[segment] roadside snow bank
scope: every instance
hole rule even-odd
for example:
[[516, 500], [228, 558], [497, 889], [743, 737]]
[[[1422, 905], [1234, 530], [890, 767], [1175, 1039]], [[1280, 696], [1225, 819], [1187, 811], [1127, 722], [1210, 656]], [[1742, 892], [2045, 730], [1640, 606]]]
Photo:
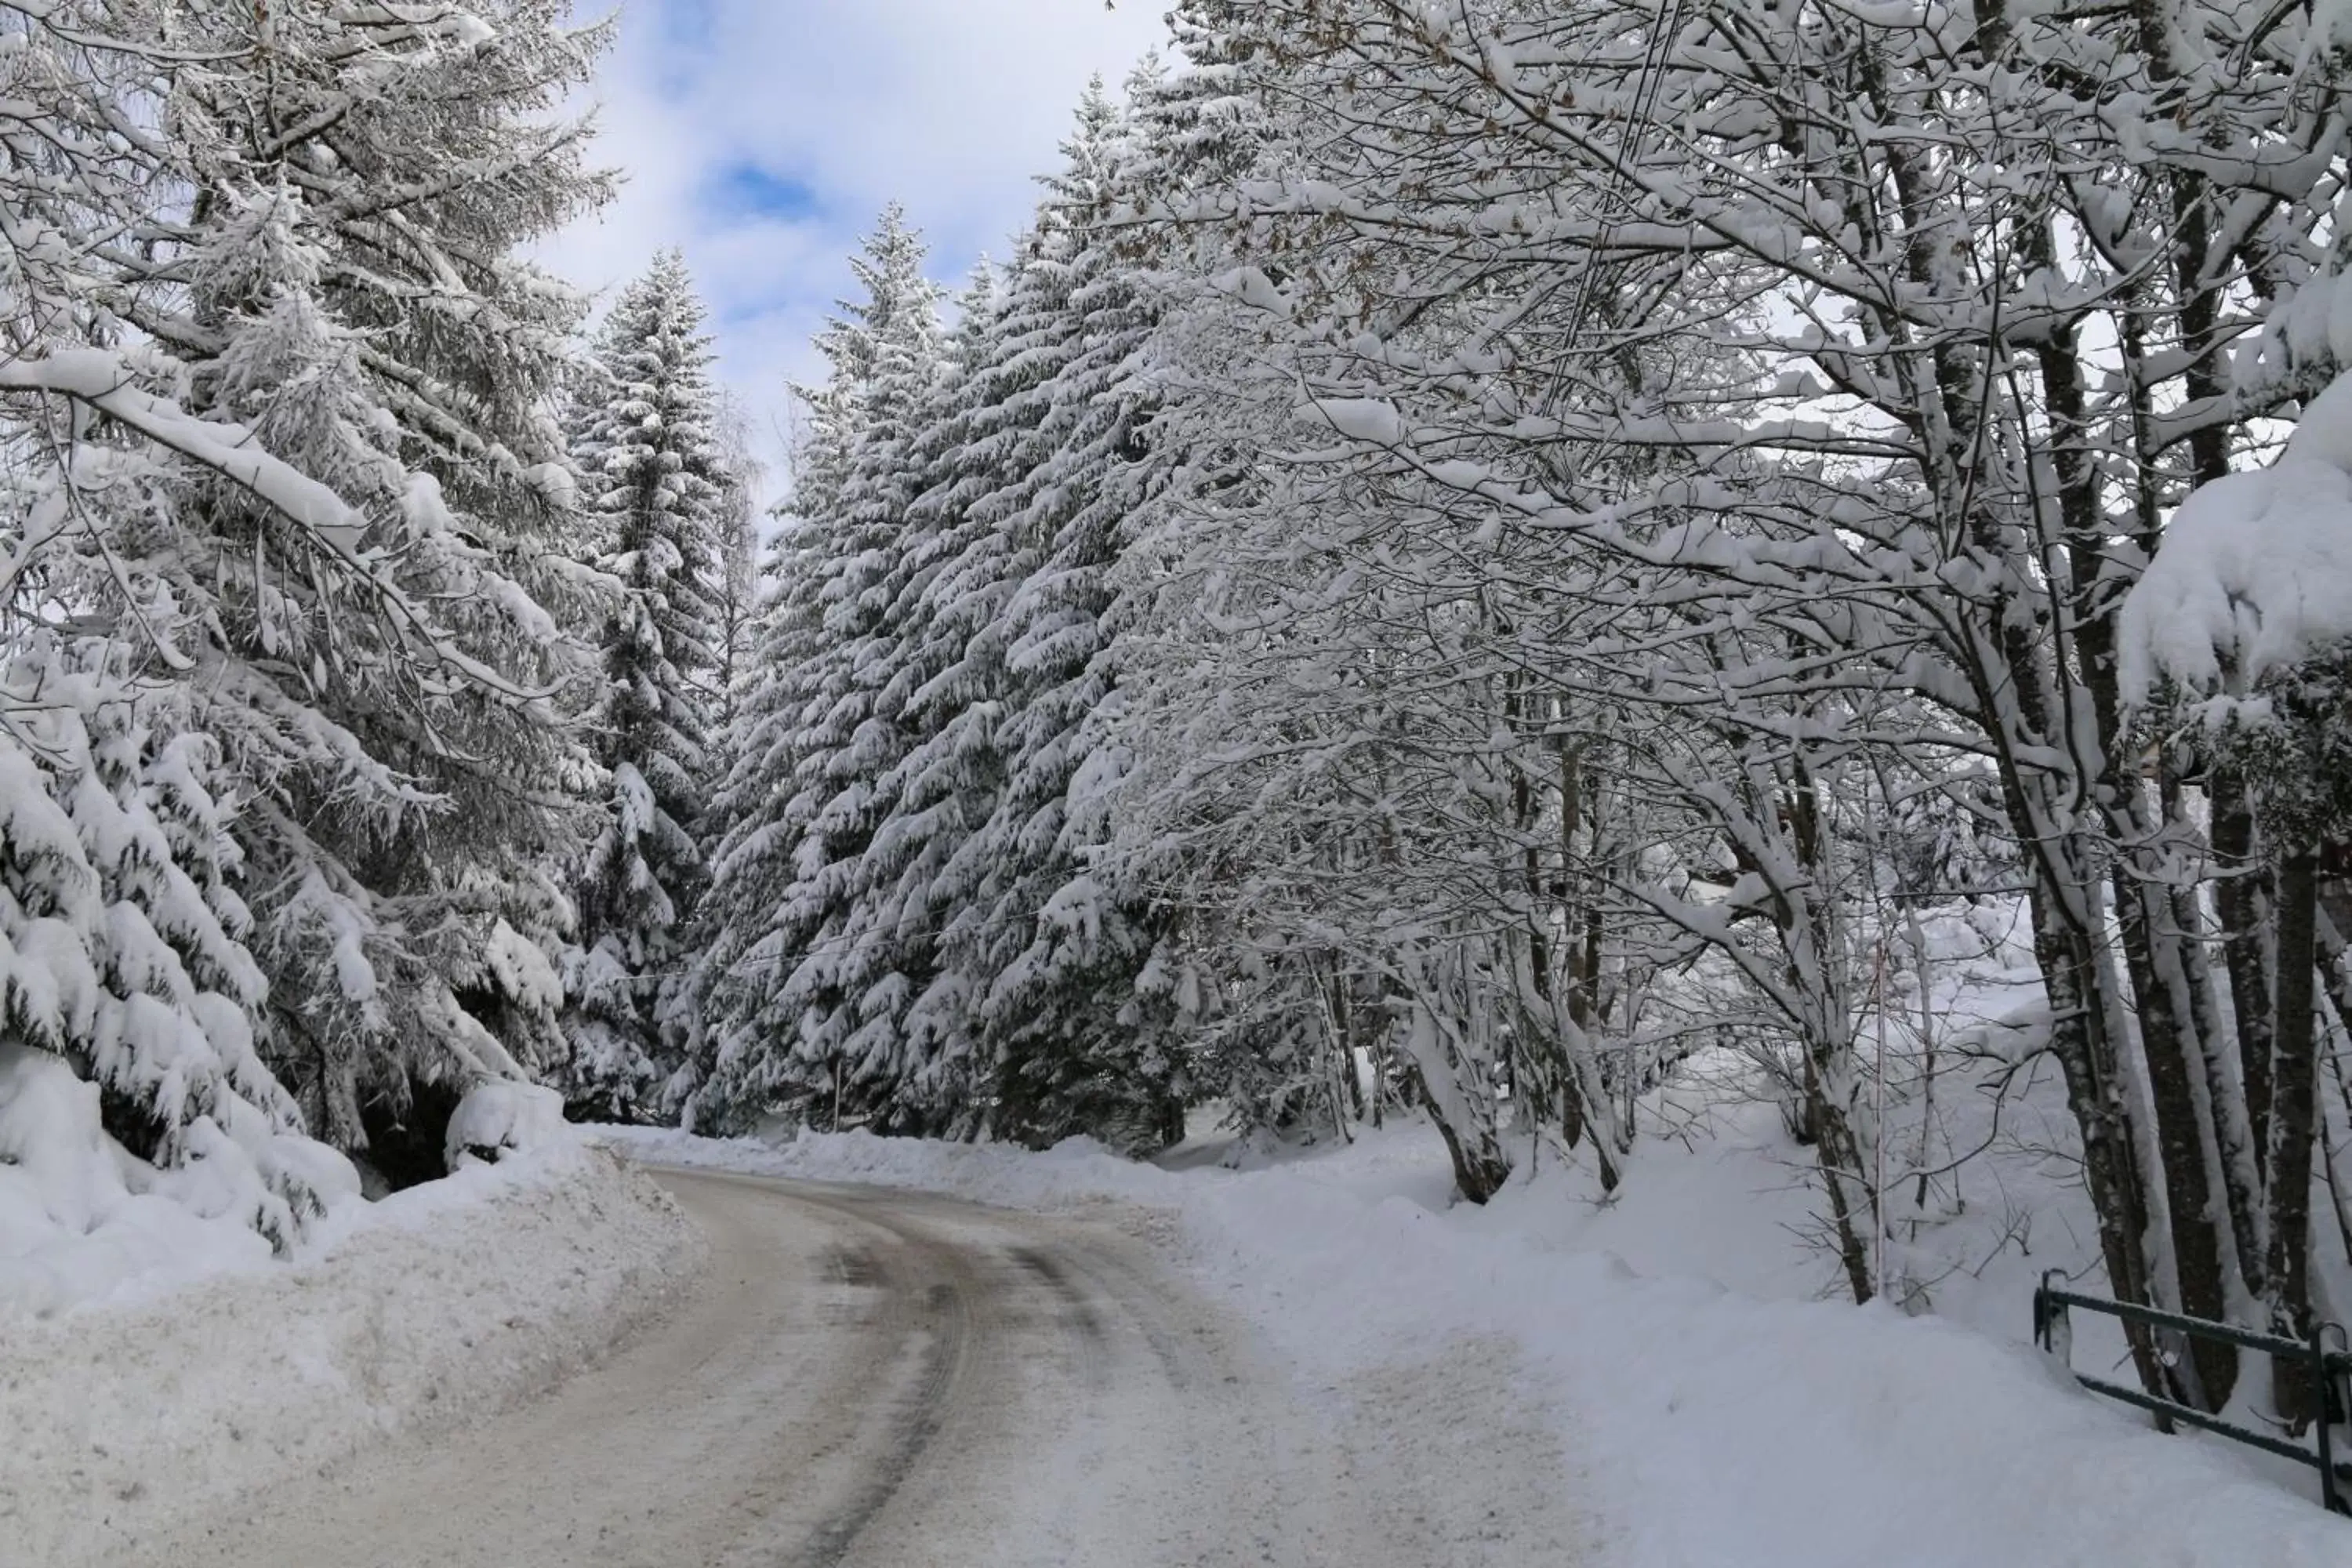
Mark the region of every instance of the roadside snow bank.
[[231, 1097], [217, 1107], [229, 1128], [201, 1116], [189, 1128], [186, 1162], [161, 1170], [133, 1157], [102, 1131], [100, 1089], [51, 1052], [0, 1041], [0, 1322], [19, 1314], [45, 1315], [80, 1305], [121, 1301], [185, 1285], [203, 1277], [268, 1267], [275, 1254], [265, 1232], [293, 1239], [304, 1230], [282, 1194], [296, 1189], [322, 1206], [358, 1205], [361, 1183], [351, 1163], [328, 1146], [273, 1128], [260, 1113]]
[[751, 1139], [715, 1141], [670, 1129], [604, 1125], [585, 1130], [591, 1140], [645, 1162], [808, 1180], [946, 1192], [977, 1201], [1042, 1212], [1081, 1206], [1090, 1201], [1114, 1200], [1170, 1208], [1180, 1201], [1188, 1185], [1185, 1179], [1155, 1166], [1126, 1160], [1092, 1140], [1076, 1137], [1043, 1153], [1004, 1144], [942, 1142], [879, 1137], [862, 1131], [831, 1135], [805, 1133], [793, 1142], [772, 1144]]
[[1400, 1191], [1393, 1173], [1355, 1185], [1334, 1162], [1312, 1159], [1258, 1172], [1162, 1171], [1076, 1142], [1037, 1155], [1007, 1149], [809, 1135], [780, 1147], [617, 1129], [598, 1134], [647, 1160], [812, 1179], [929, 1188], [1013, 1206], [1062, 1210], [1108, 1199], [1166, 1209], [1182, 1216], [1192, 1271], [1232, 1300], [1289, 1360], [1302, 1383], [1373, 1402], [1379, 1369], [1437, 1359], [1469, 1335], [1505, 1335], [1514, 1342], [1578, 1473], [1560, 1479], [1603, 1522], [1593, 1560], [1631, 1568], [1922, 1568], [2153, 1563], [2174, 1568], [2336, 1568], [2352, 1558], [2352, 1530], [2296, 1492], [2305, 1473], [2275, 1476], [2221, 1445], [2160, 1436], [2074, 1387], [2034, 1352], [1940, 1320], [1820, 1301], [1763, 1300], [1685, 1279], [1642, 1279], [1609, 1252], [1576, 1251], [1496, 1228], [1504, 1215], [1434, 1207], [1426, 1191]]
[[600, 1151], [572, 1142], [331, 1214], [302, 1261], [225, 1275], [136, 1306], [86, 1309], [0, 1323], [0, 1562], [52, 1567], [128, 1562], [141, 1539], [289, 1479], [326, 1468], [397, 1430], [461, 1423], [510, 1404], [602, 1352], [634, 1322], [657, 1310], [698, 1262], [699, 1235], [653, 1181]]

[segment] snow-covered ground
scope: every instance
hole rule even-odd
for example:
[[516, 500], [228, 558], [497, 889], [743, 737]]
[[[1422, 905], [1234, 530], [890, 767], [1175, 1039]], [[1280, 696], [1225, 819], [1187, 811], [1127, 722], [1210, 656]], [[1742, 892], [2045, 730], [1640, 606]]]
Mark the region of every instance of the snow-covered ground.
[[466, 1430], [381, 1447], [319, 1481], [274, 1489], [255, 1507], [157, 1542], [152, 1560], [182, 1568], [1567, 1568], [1585, 1562], [1575, 1512], [1552, 1483], [1562, 1463], [1539, 1418], [1518, 1413], [1504, 1357], [1479, 1344], [1433, 1368], [1383, 1373], [1376, 1423], [1331, 1422], [1267, 1368], [1257, 1334], [1169, 1271], [1148, 1249], [1163, 1216], [1123, 1205], [1089, 1217], [1032, 1215], [923, 1193], [774, 1183], [730, 1174], [664, 1171], [659, 1178], [709, 1237], [710, 1260], [691, 1297], [611, 1358], [540, 1399]]
[[52, 1568], [125, 1563], [131, 1545], [164, 1528], [330, 1466], [401, 1430], [467, 1421], [530, 1394], [602, 1352], [693, 1274], [701, 1238], [652, 1180], [602, 1152], [570, 1140], [368, 1204], [339, 1205], [291, 1263], [269, 1262], [267, 1247], [160, 1246], [142, 1257], [153, 1267], [108, 1273], [106, 1291], [60, 1307], [50, 1291], [0, 1300], [0, 1564]]
[[[1754, 1205], [1786, 1202], [1793, 1226], [1805, 1212], [1759, 1128], [1745, 1157], [1713, 1140], [1679, 1159], [1650, 1157], [1618, 1209], [1594, 1211], [1568, 1176], [1526, 1184], [1485, 1210], [1448, 1205], [1444, 1158], [1427, 1128], [1407, 1124], [1315, 1156], [1250, 1170], [1140, 1167], [1079, 1142], [1039, 1155], [1011, 1150], [811, 1134], [781, 1147], [618, 1129], [607, 1135], [648, 1160], [815, 1179], [935, 1189], [1013, 1206], [1052, 1211], [1137, 1204], [1179, 1215], [1183, 1265], [1260, 1328], [1308, 1398], [1328, 1404], [1337, 1418], [1378, 1425], [1381, 1387], [1396, 1368], [1463, 1360], [1465, 1342], [1482, 1341], [1517, 1374], [1513, 1395], [1543, 1410], [1566, 1458], [1558, 1482], [1594, 1521], [1594, 1561], [1627, 1568], [2143, 1563], [2185, 1568], [2339, 1564], [2352, 1558], [2352, 1530], [2309, 1500], [2309, 1476], [2214, 1443], [2165, 1437], [2076, 1388], [2016, 1336], [1952, 1320], [1811, 1299], [1826, 1280], [1803, 1247], [1759, 1241]], [[1400, 1423], [1391, 1435], [1401, 1454], [1479, 1431], [1479, 1398], [1466, 1386], [1460, 1431]]]

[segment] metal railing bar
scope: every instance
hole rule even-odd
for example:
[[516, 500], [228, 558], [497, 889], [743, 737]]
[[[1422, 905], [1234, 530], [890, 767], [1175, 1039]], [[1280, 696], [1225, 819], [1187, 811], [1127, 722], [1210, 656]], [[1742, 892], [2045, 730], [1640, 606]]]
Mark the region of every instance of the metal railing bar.
[[[2320, 1468], [2319, 1457], [2309, 1447], [2235, 1424], [2189, 1406], [2148, 1394], [2142, 1390], [2077, 1373], [2076, 1379], [2087, 1390], [2154, 1412], [2312, 1468]], [[2352, 1480], [2352, 1464], [2335, 1467], [2338, 1479]]]
[[[2161, 1310], [2046, 1289], [2043, 1293], [2048, 1300], [2061, 1305], [2092, 1310], [2128, 1321], [2232, 1343], [2249, 1350], [2308, 1363], [2313, 1359], [2310, 1343], [2249, 1331]], [[2328, 1352], [2331, 1370], [2352, 1369], [2352, 1352]]]
[[2319, 1471], [2322, 1504], [2332, 1512], [2352, 1516], [2352, 1499], [2346, 1496], [2352, 1468], [2334, 1462], [2336, 1427], [2348, 1414], [2344, 1375], [2352, 1366], [2352, 1344], [2339, 1352], [2327, 1349], [2329, 1336], [2345, 1344], [2345, 1331], [2335, 1323], [2317, 1326], [2304, 1342], [2160, 1310], [2073, 1293], [2053, 1283], [2063, 1276], [2054, 1270], [2047, 1272], [2032, 1300], [2035, 1343], [2066, 1364], [2071, 1355], [2070, 1310], [2077, 1307], [2134, 1323], [2179, 1333], [2192, 1340], [2226, 1343], [2268, 1356], [2279, 1372], [2294, 1363], [2312, 1380], [2316, 1448], [2230, 1421], [2179, 1401], [2064, 1368], [2079, 1386], [2157, 1415], [2165, 1432], [2177, 1421]]

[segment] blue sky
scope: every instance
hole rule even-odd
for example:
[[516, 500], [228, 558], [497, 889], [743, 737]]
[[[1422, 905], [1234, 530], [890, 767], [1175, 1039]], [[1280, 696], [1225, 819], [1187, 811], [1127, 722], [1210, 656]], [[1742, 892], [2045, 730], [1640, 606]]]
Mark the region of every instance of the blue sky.
[[606, 291], [634, 274], [660, 246], [681, 245], [712, 306], [723, 374], [773, 447], [786, 411], [784, 382], [815, 371], [807, 341], [850, 283], [845, 258], [886, 201], [899, 199], [934, 241], [934, 276], [959, 283], [982, 253], [1003, 254], [1035, 202], [1034, 175], [1048, 171], [1087, 79], [1098, 72], [1115, 82], [1164, 36], [1155, 0], [634, 0], [622, 10], [622, 34], [597, 82], [605, 159], [629, 174], [621, 200], [541, 247], [544, 259], [578, 283]]

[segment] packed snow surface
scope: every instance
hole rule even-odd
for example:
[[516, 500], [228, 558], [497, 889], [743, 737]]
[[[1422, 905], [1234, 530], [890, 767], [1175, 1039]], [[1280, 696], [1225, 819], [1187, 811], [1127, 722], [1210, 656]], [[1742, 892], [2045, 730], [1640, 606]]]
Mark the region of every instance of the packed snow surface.
[[[484, 1415], [539, 1390], [604, 1350], [635, 1321], [659, 1308], [696, 1265], [698, 1235], [651, 1180], [602, 1152], [568, 1141], [368, 1204], [339, 1206], [295, 1262], [268, 1263], [267, 1245], [239, 1270], [163, 1292], [164, 1277], [149, 1272], [127, 1304], [82, 1306], [45, 1315], [0, 1310], [0, 1564], [16, 1568], [127, 1563], [161, 1531], [306, 1476], [410, 1428], [448, 1426]], [[184, 1214], [163, 1228], [185, 1246]]]
[[172, 1537], [157, 1558], [182, 1568], [1183, 1568], [1246, 1563], [1272, 1568], [1572, 1568], [1582, 1561], [1575, 1513], [1548, 1484], [1562, 1466], [1555, 1441], [1512, 1394], [1507, 1355], [1475, 1346], [1429, 1365], [1387, 1368], [1360, 1388], [1299, 1394], [1262, 1363], [1252, 1332], [1154, 1261], [1146, 1237], [1164, 1219], [1116, 1205], [1079, 1218], [989, 1210], [935, 1194], [775, 1184], [737, 1175], [660, 1173], [711, 1238], [712, 1262], [678, 1309], [606, 1362], [536, 1403], [466, 1431], [390, 1447], [319, 1481], [274, 1492], [246, 1515]]
[[[1333, 1154], [1250, 1172], [1137, 1166], [1080, 1142], [1039, 1155], [1006, 1149], [810, 1134], [780, 1147], [643, 1131], [611, 1134], [648, 1159], [804, 1178], [935, 1189], [1033, 1210], [1077, 1211], [1108, 1201], [1171, 1210], [1181, 1216], [1189, 1268], [1256, 1322], [1300, 1384], [1376, 1402], [1381, 1370], [1452, 1356], [1482, 1341], [1526, 1369], [1508, 1381], [1542, 1405], [1559, 1456], [1557, 1488], [1595, 1516], [1589, 1561], [1636, 1568], [1981, 1568], [1985, 1564], [2164, 1563], [2168, 1568], [2297, 1568], [2352, 1562], [2352, 1530], [2300, 1494], [2310, 1476], [2215, 1443], [2162, 1436], [2078, 1388], [2033, 1350], [1943, 1320], [1813, 1300], [1764, 1299], [1689, 1273], [1647, 1277], [1520, 1201], [1482, 1210], [1447, 1205], [1443, 1157], [1426, 1128], [1399, 1128]], [[1402, 1451], [1444, 1440], [1438, 1433], [1400, 1422], [1393, 1439]], [[1452, 1416], [1475, 1432], [1476, 1409]]]

